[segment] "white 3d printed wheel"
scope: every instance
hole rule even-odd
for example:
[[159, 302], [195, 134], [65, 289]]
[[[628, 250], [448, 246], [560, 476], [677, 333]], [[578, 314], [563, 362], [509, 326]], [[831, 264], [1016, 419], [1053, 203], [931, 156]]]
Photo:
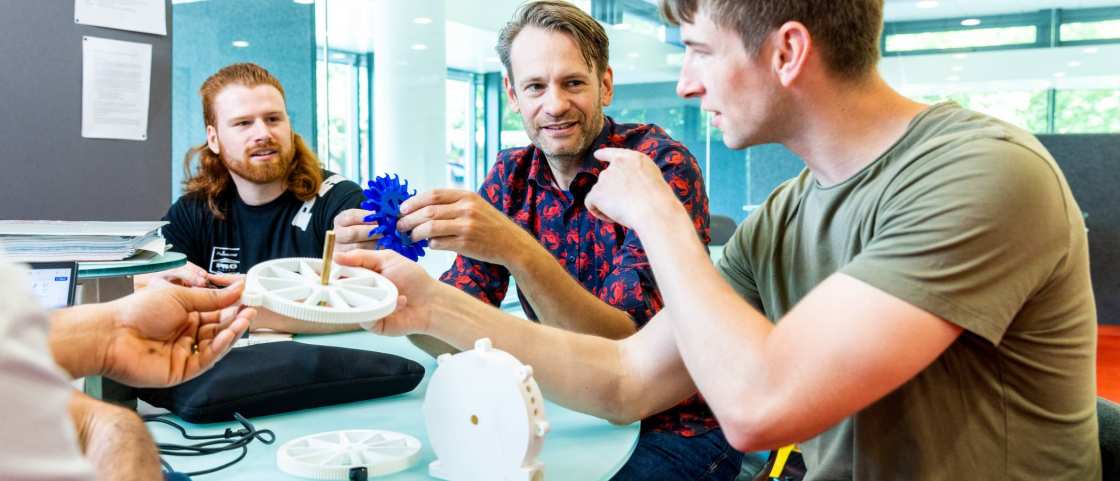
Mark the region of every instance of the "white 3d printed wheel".
[[419, 459], [421, 444], [416, 438], [396, 432], [375, 430], [347, 430], [319, 433], [298, 438], [282, 445], [277, 452], [277, 465], [283, 472], [296, 476], [320, 480], [347, 480], [349, 471], [354, 468], [365, 467], [370, 477], [392, 474], [409, 468]]
[[321, 282], [322, 259], [314, 258], [283, 258], [260, 263], [251, 268], [247, 275], [242, 301], [246, 306], [257, 306], [300, 320], [325, 323], [352, 323], [371, 322], [392, 313], [395, 308], [398, 295], [397, 288], [386, 278], [368, 269], [332, 264], [329, 282], [325, 286]]
[[428, 438], [438, 459], [429, 465], [429, 475], [451, 481], [537, 481], [543, 479], [543, 464], [536, 460], [549, 427], [544, 411], [544, 399], [532, 375], [532, 369], [504, 351], [493, 349], [488, 338], [476, 340], [475, 349], [454, 355], [446, 354], [439, 356], [437, 368], [429, 382], [423, 406]]

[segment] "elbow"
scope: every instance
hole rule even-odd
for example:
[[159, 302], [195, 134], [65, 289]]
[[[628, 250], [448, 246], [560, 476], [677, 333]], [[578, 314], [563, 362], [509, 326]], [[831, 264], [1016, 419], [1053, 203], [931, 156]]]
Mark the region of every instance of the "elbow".
[[732, 412], [722, 416], [717, 415], [724, 435], [730, 445], [740, 452], [747, 452], [776, 449], [789, 443], [780, 431], [785, 427], [780, 415], [764, 408], [758, 408], [762, 404], [757, 404], [751, 409], [751, 404], [745, 403]]
[[605, 409], [600, 417], [615, 425], [628, 425], [644, 419], [645, 415], [641, 406], [642, 397], [629, 394], [632, 390], [628, 388], [625, 376], [618, 376], [610, 389], [603, 406]]

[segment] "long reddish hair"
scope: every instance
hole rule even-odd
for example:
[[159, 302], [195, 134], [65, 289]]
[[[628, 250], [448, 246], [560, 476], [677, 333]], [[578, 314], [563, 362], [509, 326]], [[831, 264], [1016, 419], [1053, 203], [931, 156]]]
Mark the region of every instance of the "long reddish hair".
[[[184, 159], [185, 180], [184, 185], [185, 195], [199, 196], [206, 200], [209, 209], [218, 220], [225, 220], [225, 215], [219, 201], [232, 184], [232, 177], [218, 154], [209, 149], [206, 142], [188, 150]], [[213, 104], [218, 94], [230, 85], [239, 85], [251, 88], [261, 85], [273, 86], [284, 97], [284, 90], [279, 81], [262, 67], [251, 63], [240, 63], [224, 67], [205, 81], [199, 91], [201, 97], [205, 125], [217, 127]], [[301, 200], [306, 201], [316, 196], [323, 179], [320, 161], [301, 136], [292, 131], [294, 156], [288, 168], [285, 181], [286, 188]], [[192, 168], [195, 156], [199, 158], [197, 171]]]

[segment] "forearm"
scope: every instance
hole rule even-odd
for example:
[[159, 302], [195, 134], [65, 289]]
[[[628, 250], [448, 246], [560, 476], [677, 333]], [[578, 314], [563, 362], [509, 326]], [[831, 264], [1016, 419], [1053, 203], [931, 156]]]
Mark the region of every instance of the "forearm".
[[[729, 429], [755, 423], [754, 414], [764, 417], [779, 410], [782, 403], [795, 403], [785, 390], [780, 377], [798, 373], [782, 373], [786, 366], [781, 357], [769, 355], [768, 338], [774, 327], [769, 320], [735, 293], [714, 268], [707, 253], [694, 234], [691, 223], [682, 209], [680, 214], [667, 215], [650, 222], [641, 235], [659, 286], [666, 302], [664, 312], [671, 317], [674, 337], [682, 359], [697, 386], [722, 424]], [[779, 444], [797, 439], [781, 439]]]
[[162, 479], [158, 453], [155, 444], [141, 419], [129, 410], [93, 399], [76, 391], [69, 405], [70, 415], [75, 426], [83, 454], [95, 468], [98, 480], [131, 481], [146, 481]]
[[324, 334], [354, 331], [360, 329], [360, 324], [339, 324], [304, 321], [285, 316], [265, 309], [259, 309], [257, 317], [251, 322], [251, 330], [266, 329], [279, 332], [303, 334]]
[[635, 322], [626, 312], [609, 305], [592, 294], [569, 275], [541, 245], [535, 241], [521, 250], [516, 260], [507, 266], [536, 313], [541, 323], [566, 330], [614, 339], [622, 339], [636, 332]]
[[535, 377], [548, 399], [575, 410], [611, 420], [628, 420], [634, 415], [626, 410], [634, 407], [624, 405], [622, 387], [628, 373], [622, 367], [619, 342], [595, 336], [583, 335], [524, 321], [474, 299], [453, 287], [441, 284], [435, 287], [442, 292], [425, 300], [428, 304], [430, 324], [427, 334], [438, 338], [459, 350], [472, 349], [477, 338], [488, 337], [496, 348], [506, 351], [533, 368]]
[[112, 328], [114, 303], [85, 305], [52, 311], [50, 319], [49, 344], [54, 361], [74, 378], [101, 374], [104, 369], [110, 334]]

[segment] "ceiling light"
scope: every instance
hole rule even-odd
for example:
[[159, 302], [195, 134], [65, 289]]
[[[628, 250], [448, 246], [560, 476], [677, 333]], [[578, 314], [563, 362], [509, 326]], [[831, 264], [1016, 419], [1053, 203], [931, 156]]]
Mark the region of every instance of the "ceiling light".
[[939, 6], [939, 2], [935, 0], [921, 0], [916, 3], [917, 8], [926, 9], [935, 8]]
[[1064, 72], [1056, 72], [1052, 75], [1056, 78], [1061, 78], [1065, 77], [1066, 73]]
[[428, 46], [425, 44], [419, 43], [411, 45], [413, 46], [410, 47], [414, 50], [420, 51], [427, 50]]
[[1082, 64], [1080, 61], [1074, 60], [1072, 61], [1071, 61], [1067, 64], [1069, 67], [1073, 67], [1075, 68], [1081, 66]]
[[616, 30], [629, 30], [633, 27], [629, 24], [625, 23], [619, 23], [612, 26], [612, 28]]
[[250, 42], [243, 40], [235, 40], [231, 43], [233, 47], [240, 48], [245, 48], [250, 46]]
[[963, 26], [970, 26], [968, 27], [976, 26], [980, 25], [982, 23], [980, 19], [976, 18], [969, 18], [961, 21], [960, 24]]
[[1095, 54], [1100, 50], [1096, 47], [1089, 47], [1084, 49], [1083, 48], [1083, 53], [1090, 54]]
[[418, 17], [414, 18], [413, 22], [416, 24], [423, 25], [431, 24], [432, 23], [432, 19], [428, 17], [426, 17], [420, 16], [422, 17]]
[[314, 0], [293, 0], [294, 3], [298, 4], [307, 5], [314, 4]]
[[963, 59], [967, 58], [967, 54], [960, 53], [952, 55], [952, 58], [957, 59]]

